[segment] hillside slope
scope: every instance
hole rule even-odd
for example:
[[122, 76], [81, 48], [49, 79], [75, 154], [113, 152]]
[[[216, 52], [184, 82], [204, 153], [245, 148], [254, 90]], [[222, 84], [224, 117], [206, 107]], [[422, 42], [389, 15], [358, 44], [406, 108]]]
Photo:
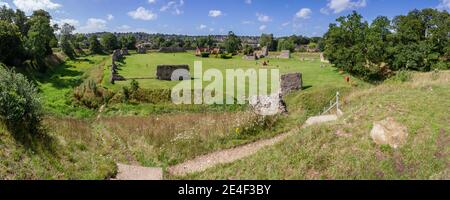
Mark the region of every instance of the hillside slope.
[[[277, 145], [266, 149], [253, 156], [231, 164], [224, 165], [184, 178], [195, 179], [450, 179], [450, 71], [445, 72], [419, 73], [414, 74], [405, 82], [394, 80], [390, 80], [376, 87], [354, 91], [345, 97], [344, 106], [345, 115], [335, 123], [310, 127], [289, 138]], [[405, 145], [398, 149], [376, 145], [369, 136], [374, 123], [388, 117], [392, 117], [408, 128], [409, 136]]]

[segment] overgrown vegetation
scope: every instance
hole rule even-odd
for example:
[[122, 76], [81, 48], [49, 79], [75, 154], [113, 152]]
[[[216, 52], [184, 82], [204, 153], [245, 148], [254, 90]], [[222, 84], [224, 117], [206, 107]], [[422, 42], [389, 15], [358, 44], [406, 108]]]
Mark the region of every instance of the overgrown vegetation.
[[23, 130], [27, 134], [35, 134], [40, 128], [40, 124], [42, 116], [42, 109], [40, 99], [38, 95], [37, 88], [22, 75], [4, 67], [3, 65], [0, 65], [0, 122], [6, 123], [9, 129], [16, 131]]

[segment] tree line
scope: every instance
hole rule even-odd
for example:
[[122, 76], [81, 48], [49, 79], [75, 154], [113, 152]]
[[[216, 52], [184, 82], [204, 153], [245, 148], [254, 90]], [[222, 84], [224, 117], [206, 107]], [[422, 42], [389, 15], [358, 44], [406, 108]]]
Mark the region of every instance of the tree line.
[[134, 49], [138, 40], [132, 35], [125, 35], [118, 37], [111, 33], [104, 34], [99, 39], [95, 34], [87, 38], [85, 34], [74, 34], [75, 27], [68, 24], [59, 25], [51, 23], [52, 18], [50, 14], [43, 10], [39, 10], [35, 11], [29, 16], [19, 9], [15, 10], [2, 6], [0, 10], [0, 62], [10, 66], [14, 66], [18, 67], [25, 66], [32, 66], [37, 68], [41, 71], [46, 71], [45, 60], [48, 56], [53, 54], [53, 48], [60, 47], [62, 51], [69, 59], [74, 59], [80, 54], [84, 53], [83, 49], [89, 49], [90, 53], [97, 54], [108, 53], [118, 48], [125, 48]]
[[329, 30], [324, 36], [324, 53], [328, 60], [338, 68], [342, 70], [363, 78], [367, 80], [377, 80], [384, 79], [394, 72], [402, 70], [415, 70], [420, 71], [441, 70], [450, 69], [450, 64], [449, 60], [450, 52], [450, 16], [448, 12], [434, 9], [425, 9], [421, 10], [414, 10], [405, 15], [400, 15], [395, 17], [391, 20], [387, 17], [383, 16], [379, 16], [369, 24], [361, 15], [355, 12], [347, 16], [339, 17], [335, 23], [330, 24]]

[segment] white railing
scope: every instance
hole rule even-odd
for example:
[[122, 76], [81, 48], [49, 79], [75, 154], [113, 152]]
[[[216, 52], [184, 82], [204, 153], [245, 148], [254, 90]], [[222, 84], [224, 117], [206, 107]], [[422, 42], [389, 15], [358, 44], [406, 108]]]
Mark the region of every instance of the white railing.
[[323, 115], [329, 112], [334, 108], [336, 108], [336, 112], [339, 116], [342, 112], [340, 109], [340, 101], [339, 103], [340, 94], [341, 93], [337, 92], [335, 97], [332, 98], [329, 103], [331, 104], [327, 107], [326, 106], [320, 114], [319, 112], [319, 115]]

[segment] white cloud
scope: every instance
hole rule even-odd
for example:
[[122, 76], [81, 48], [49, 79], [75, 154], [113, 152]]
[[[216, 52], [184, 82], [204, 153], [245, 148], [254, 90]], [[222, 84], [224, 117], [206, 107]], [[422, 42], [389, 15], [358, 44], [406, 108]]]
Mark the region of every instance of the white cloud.
[[438, 9], [450, 9], [450, 0], [440, 0], [440, 5], [439, 3]]
[[207, 27], [207, 26], [203, 24], [202, 24], [197, 28], [201, 30], [208, 28]]
[[211, 32], [214, 32], [215, 29], [213, 28], [209, 28], [210, 33]]
[[328, 0], [327, 9], [327, 11], [323, 10], [320, 12], [324, 13], [328, 12], [328, 10], [330, 10], [334, 12], [336, 14], [345, 11], [345, 10], [354, 9], [365, 7], [367, 6], [367, 4], [366, 0]]
[[260, 31], [264, 31], [267, 27], [266, 25], [261, 25], [259, 28]]
[[107, 29], [107, 21], [102, 19], [94, 18], [89, 18], [84, 26], [80, 27], [78, 32], [87, 33], [97, 32], [106, 31]]
[[183, 14], [183, 10], [182, 12], [181, 7], [183, 7], [185, 2], [183, 1], [185, 0], [181, 0], [177, 3], [176, 1], [170, 1], [165, 5], [160, 8], [160, 11], [163, 12], [170, 10], [172, 10], [172, 14], [177, 15]]
[[246, 20], [241, 22], [241, 23], [245, 25], [251, 24], [255, 24], [253, 23], [255, 22]]
[[149, 21], [149, 20], [153, 20], [157, 19], [157, 14], [153, 13], [153, 12], [148, 10], [143, 7], [140, 7], [133, 11], [128, 12], [128, 15], [134, 19]]
[[326, 8], [321, 8], [320, 11], [322, 14], [329, 15], [330, 14], [328, 9]]
[[310, 18], [310, 16], [312, 13], [311, 9], [307, 8], [303, 8], [301, 9], [296, 13], [295, 17], [297, 18], [306, 19]]
[[62, 7], [62, 5], [57, 3], [52, 2], [52, 0], [13, 0], [14, 5], [19, 9], [20, 9], [26, 12], [30, 12], [41, 9], [46, 10], [53, 10]]
[[112, 19], [113, 21], [114, 17], [112, 14], [108, 14], [107, 16], [107, 20], [111, 21]]
[[9, 4], [5, 2], [0, 1], [0, 7], [7, 6], [5, 7], [10, 8]]
[[284, 27], [285, 27], [291, 24], [290, 22], [286, 22], [281, 25]]
[[268, 22], [272, 21], [271, 17], [270, 16], [259, 13], [256, 13], [256, 15], [258, 19], [258, 21], [263, 22]]
[[244, 2], [247, 4], [252, 4], [252, 0], [245, 0]]
[[222, 15], [222, 11], [218, 10], [210, 10], [209, 12], [209, 16], [212, 17], [218, 17]]
[[148, 0], [148, 3], [152, 4], [156, 3], [156, 0]]

